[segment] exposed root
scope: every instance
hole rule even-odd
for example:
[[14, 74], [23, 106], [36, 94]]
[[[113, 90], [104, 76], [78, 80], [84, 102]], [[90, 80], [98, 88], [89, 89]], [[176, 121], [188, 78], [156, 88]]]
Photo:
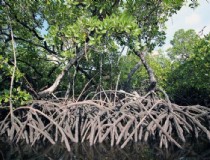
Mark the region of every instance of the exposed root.
[[[0, 135], [6, 134], [17, 143], [21, 139], [25, 139], [27, 143], [33, 144], [40, 140], [46, 140], [53, 144], [55, 144], [57, 140], [64, 142], [68, 151], [70, 151], [71, 142], [80, 142], [89, 141], [90, 145], [93, 145], [98, 142], [101, 143], [106, 140], [110, 141], [111, 146], [116, 145], [120, 145], [123, 149], [131, 140], [136, 142], [142, 140], [146, 141], [153, 140], [159, 141], [160, 148], [164, 147], [168, 148], [171, 143], [182, 149], [182, 143], [186, 142], [186, 138], [191, 135], [197, 137], [203, 133], [205, 133], [209, 141], [210, 139], [210, 133], [208, 124], [210, 117], [210, 109], [203, 106], [179, 106], [170, 102], [166, 94], [162, 91], [167, 100], [159, 99], [157, 95], [153, 92], [149, 93], [145, 96], [140, 96], [137, 92], [129, 93], [122, 91], [102, 91], [104, 92], [95, 94], [91, 100], [87, 100], [75, 102], [68, 101], [64, 103], [57, 101], [35, 101], [29, 106], [20, 107], [14, 110], [14, 123], [11, 123], [10, 114], [7, 115], [4, 120], [0, 122]], [[99, 95], [104, 99], [99, 99]]]

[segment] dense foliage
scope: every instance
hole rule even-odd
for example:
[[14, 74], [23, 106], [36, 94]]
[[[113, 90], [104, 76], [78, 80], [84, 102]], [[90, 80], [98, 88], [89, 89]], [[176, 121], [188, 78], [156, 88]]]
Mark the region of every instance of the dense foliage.
[[[170, 93], [174, 100], [178, 103], [187, 105], [188, 104], [201, 104], [206, 106], [210, 106], [210, 100], [209, 102], [210, 96], [210, 73], [209, 75], [210, 67], [210, 34], [207, 35], [203, 38], [197, 38], [193, 40], [191, 36], [188, 36], [188, 33], [193, 31], [191, 30], [184, 32], [187, 33], [182, 36], [189, 39], [191, 39], [191, 41], [185, 41], [186, 46], [190, 46], [189, 49], [190, 53], [188, 58], [184, 60], [183, 58], [181, 62], [174, 62], [173, 66], [174, 66], [168, 77], [167, 88], [168, 93]], [[182, 48], [177, 47], [179, 46], [174, 45], [170, 50], [176, 49], [178, 54], [182, 54]], [[180, 31], [176, 32], [179, 33]]]
[[[97, 1], [86, 0], [82, 1], [63, 0], [47, 1], [35, 1], [18, 0], [18, 2], [11, 0], [2, 0], [0, 7], [0, 84], [0, 101], [3, 106], [7, 106], [10, 98], [12, 99], [16, 107], [22, 105], [27, 101], [33, 98], [38, 99], [51, 95], [53, 93], [57, 96], [73, 97], [80, 94], [84, 87], [86, 92], [104, 89], [140, 89], [141, 92], [148, 90], [148, 84], [154, 81], [154, 77], [149, 72], [151, 67], [155, 72], [158, 85], [165, 89], [174, 97], [178, 89], [183, 87], [182, 83], [190, 78], [190, 83], [186, 82], [189, 88], [196, 83], [196, 90], [202, 89], [202, 94], [205, 88], [209, 75], [204, 70], [208, 68], [208, 55], [202, 55], [204, 49], [208, 54], [208, 48], [205, 47], [206, 39], [199, 40], [199, 37], [191, 30], [185, 34], [183, 30], [176, 33], [169, 55], [173, 61], [178, 57], [187, 56], [180, 64], [171, 63], [170, 59], [161, 54], [156, 56], [149, 54], [156, 46], [160, 46], [164, 43], [165, 35], [165, 23], [171, 15], [175, 13], [184, 5], [184, 1], [180, 0], [174, 1], [167, 0], [161, 1], [149, 0], [151, 1], [141, 0], [135, 1], [131, 0]], [[17, 68], [15, 74], [15, 79], [11, 98], [9, 92], [11, 88], [11, 80], [14, 63], [12, 44], [12, 37], [14, 38], [17, 63]], [[188, 73], [188, 69], [196, 66], [201, 63], [204, 66], [198, 66], [198, 75], [194, 76], [198, 79], [192, 79]], [[185, 42], [187, 50], [182, 50], [186, 47], [179, 48], [178, 41], [182, 38], [182, 34], [190, 40]], [[192, 1], [190, 7], [197, 7], [197, 1]], [[192, 41], [196, 43], [195, 48], [191, 48]], [[180, 78], [184, 78], [183, 73], [186, 77], [183, 82]], [[180, 73], [173, 77], [174, 73]], [[14, 35], [10, 34], [12, 30]], [[175, 85], [169, 84], [169, 81]]]
[[167, 50], [168, 54], [173, 61], [179, 61], [184, 62], [186, 60], [194, 53], [193, 48], [193, 47], [199, 39], [199, 37], [193, 29], [185, 31], [184, 29], [179, 29], [174, 35], [174, 37], [172, 41], [171, 42], [172, 48], [170, 48]]

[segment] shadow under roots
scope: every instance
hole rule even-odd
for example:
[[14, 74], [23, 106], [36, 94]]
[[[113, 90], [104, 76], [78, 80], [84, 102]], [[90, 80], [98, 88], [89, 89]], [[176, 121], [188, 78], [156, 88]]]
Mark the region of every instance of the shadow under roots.
[[5, 160], [9, 159], [10, 160], [23, 159], [32, 160], [36, 159], [37, 160], [42, 160], [57, 159], [68, 160], [70, 159], [75, 160], [79, 159], [90, 160], [105, 160], [103, 159], [112, 160], [116, 159], [135, 160], [159, 160], [157, 159], [166, 160], [189, 159], [195, 160], [200, 159], [208, 159], [210, 156], [210, 144], [205, 141], [200, 140], [196, 142], [191, 143], [187, 143], [183, 146], [183, 150], [180, 150], [176, 147], [172, 147], [172, 146], [167, 149], [159, 149], [157, 142], [150, 145], [144, 142], [138, 143], [129, 142], [125, 148], [121, 149], [119, 146], [111, 147], [109, 141], [104, 141], [103, 143], [94, 145], [95, 146], [90, 146], [88, 142], [80, 143], [75, 143], [71, 145], [71, 152], [68, 152], [64, 144], [59, 142], [54, 145], [48, 142], [43, 143], [38, 143], [32, 147], [24, 141], [22, 141], [17, 144], [13, 143], [6, 139], [0, 138], [0, 159]]

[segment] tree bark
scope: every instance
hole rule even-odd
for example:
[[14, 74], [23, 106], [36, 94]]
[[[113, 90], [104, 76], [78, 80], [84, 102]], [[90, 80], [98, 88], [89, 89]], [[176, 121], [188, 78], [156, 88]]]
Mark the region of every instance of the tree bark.
[[154, 73], [152, 69], [147, 62], [145, 58], [144, 53], [142, 53], [134, 51], [134, 52], [141, 60], [141, 61], [145, 68], [149, 76], [149, 80], [150, 84], [148, 90], [149, 91], [154, 91], [156, 88], [157, 81], [155, 77]]
[[44, 97], [45, 95], [53, 93], [57, 88], [59, 85], [64, 76], [69, 69], [85, 54], [83, 53], [79, 54], [77, 55], [79, 56], [75, 56], [77, 57], [70, 59], [72, 60], [69, 60], [65, 67], [60, 74], [59, 74], [54, 82], [51, 87], [48, 88], [38, 93], [38, 94], [40, 97]]
[[131, 89], [131, 84], [130, 86], [132, 77], [137, 70], [138, 70], [141, 65], [141, 59], [132, 69], [128, 75], [127, 78], [127, 80], [124, 85], [124, 89], [123, 87], [124, 90], [129, 92]]

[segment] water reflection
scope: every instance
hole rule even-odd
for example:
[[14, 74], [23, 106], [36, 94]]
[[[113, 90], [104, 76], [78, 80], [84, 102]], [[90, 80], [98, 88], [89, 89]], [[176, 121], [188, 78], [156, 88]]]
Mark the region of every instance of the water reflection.
[[151, 146], [141, 143], [130, 143], [126, 148], [122, 149], [116, 146], [112, 147], [108, 143], [98, 144], [91, 147], [90, 148], [89, 143], [85, 143], [73, 144], [71, 146], [72, 151], [70, 152], [67, 151], [62, 143], [54, 145], [41, 143], [36, 145], [32, 147], [28, 145], [23, 142], [18, 144], [13, 143], [7, 140], [0, 138], [0, 159], [3, 160], [159, 160], [157, 159], [166, 160], [210, 160], [210, 143], [199, 142], [195, 142], [192, 144], [187, 144], [184, 150], [179, 150], [171, 147], [171, 148], [167, 150], [163, 149], [160, 149], [156, 146]]

